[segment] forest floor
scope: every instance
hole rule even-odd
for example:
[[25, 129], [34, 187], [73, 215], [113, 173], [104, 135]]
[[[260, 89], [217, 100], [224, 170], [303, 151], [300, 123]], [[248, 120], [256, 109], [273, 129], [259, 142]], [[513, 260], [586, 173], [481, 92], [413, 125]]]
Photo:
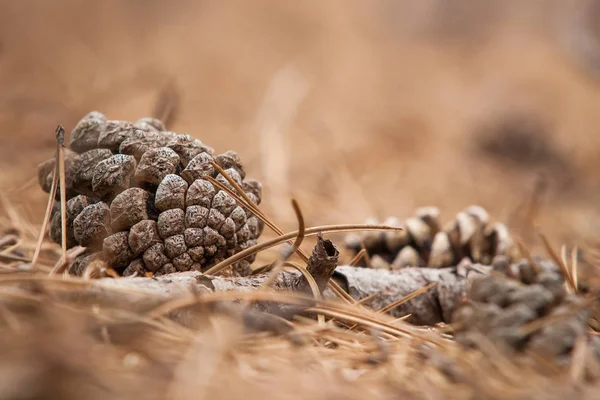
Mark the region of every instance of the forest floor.
[[[366, 218], [407, 217], [419, 206], [437, 205], [446, 219], [470, 204], [482, 205], [535, 252], [541, 249], [536, 230], [544, 231], [554, 245], [589, 247], [597, 239], [600, 220], [600, 134], [600, 76], [580, 65], [566, 49], [563, 40], [570, 9], [561, 2], [490, 1], [479, 7], [477, 1], [455, 0], [459, 6], [433, 13], [442, 2], [374, 2], [344, 1], [280, 3], [268, 0], [222, 2], [182, 0], [176, 8], [165, 2], [80, 2], [73, 0], [17, 2], [0, 1], [0, 237], [17, 227], [27, 243], [35, 244], [48, 199], [36, 183], [36, 166], [53, 155], [55, 125], [62, 124], [68, 133], [84, 114], [97, 109], [112, 119], [134, 120], [150, 115], [164, 97], [176, 106], [170, 130], [193, 135], [220, 152], [231, 149], [240, 153], [249, 175], [264, 182], [262, 209], [287, 232], [297, 228], [290, 198], [297, 198], [308, 226], [338, 223], [362, 223]], [[139, 312], [125, 307], [108, 315], [83, 312], [68, 302], [44, 304], [53, 289], [38, 294], [24, 321], [3, 326], [7, 356], [0, 373], [0, 397], [12, 398], [10, 382], [39, 382], [41, 392], [20, 398], [52, 398], [52, 394], [78, 395], [84, 389], [87, 398], [103, 398], [111, 384], [124, 399], [141, 388], [147, 394], [168, 393], [170, 398], [257, 396], [276, 395], [281, 398], [390, 396], [424, 398], [530, 398], [538, 389], [548, 396], [585, 395], [591, 388], [558, 378], [549, 394], [549, 375], [516, 367], [495, 353], [463, 358], [460, 347], [437, 332], [416, 330], [386, 346], [391, 362], [373, 362], [367, 358], [382, 346], [371, 336], [325, 329], [307, 322], [293, 328], [317, 344], [336, 336], [340, 347], [298, 346], [286, 338], [245, 335], [236, 321], [215, 316], [210, 329], [195, 334], [162, 320], [126, 329], [118, 340], [90, 333], [99, 321], [120, 321]], [[443, 356], [421, 371], [419, 343], [433, 341]], [[464, 380], [440, 372], [440, 366], [459, 362], [472, 377]], [[85, 377], [80, 386], [62, 378], [62, 373]], [[482, 373], [497, 380], [484, 387], [477, 382]], [[36, 375], [49, 365], [56, 367], [53, 374]], [[29, 368], [38, 361], [41, 369]]]

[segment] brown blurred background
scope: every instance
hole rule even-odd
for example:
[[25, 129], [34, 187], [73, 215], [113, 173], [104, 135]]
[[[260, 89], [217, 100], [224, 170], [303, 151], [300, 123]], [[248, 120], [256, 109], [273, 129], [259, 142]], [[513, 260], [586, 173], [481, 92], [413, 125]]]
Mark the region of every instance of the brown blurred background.
[[128, 0], [82, 1], [74, 0], [0, 0], [0, 190], [25, 219], [40, 224], [46, 199], [35, 183], [35, 165], [53, 155], [54, 129], [59, 122], [70, 132], [76, 121], [90, 110], [99, 110], [112, 119], [134, 120], [151, 114], [166, 88], [177, 94], [177, 109], [171, 130], [196, 136], [219, 151], [234, 149], [243, 157], [249, 174], [265, 182], [264, 210], [287, 230], [296, 227], [289, 199], [296, 196], [310, 225], [361, 222], [367, 217], [408, 216], [417, 206], [438, 205], [446, 219], [467, 205], [479, 203], [529, 242], [533, 240], [532, 220], [558, 243], [574, 243], [597, 235], [600, 211], [600, 7], [591, 0], [310, 0], [306, 1]]

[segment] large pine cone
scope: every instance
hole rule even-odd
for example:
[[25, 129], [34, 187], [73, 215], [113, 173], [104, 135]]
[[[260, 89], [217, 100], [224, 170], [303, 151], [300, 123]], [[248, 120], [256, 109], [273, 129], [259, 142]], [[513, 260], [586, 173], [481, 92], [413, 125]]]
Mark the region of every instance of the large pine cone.
[[[261, 184], [255, 180], [244, 180], [245, 173], [238, 155], [231, 150], [215, 157], [214, 150], [188, 135], [180, 135], [167, 131], [161, 121], [151, 118], [145, 118], [134, 123], [108, 120], [101, 113], [91, 112], [78, 123], [71, 134], [70, 147], [66, 154], [67, 230], [67, 247], [79, 245], [87, 248], [86, 254], [78, 259], [69, 270], [78, 276], [92, 260], [101, 259], [114, 269], [124, 275], [149, 273], [164, 274], [177, 271], [204, 270], [218, 262], [255, 244], [264, 226], [258, 218], [237, 204], [233, 198], [204, 178], [209, 175], [233, 190], [226, 179], [209, 163], [215, 161], [239, 184], [254, 203], [259, 204], [261, 197]], [[39, 165], [38, 170], [39, 183], [46, 192], [50, 190], [55, 160], [51, 159]], [[50, 238], [56, 242], [61, 242], [61, 227], [60, 204], [56, 204], [51, 217]], [[248, 273], [252, 258], [247, 258], [233, 267], [238, 274]]]
[[[412, 266], [439, 268], [457, 265], [462, 259], [467, 258], [472, 262], [489, 265], [495, 256], [501, 255], [511, 258], [515, 254], [513, 242], [505, 225], [499, 223], [489, 224], [489, 214], [481, 206], [471, 206], [457, 214], [456, 218], [443, 227], [439, 219], [440, 211], [434, 207], [425, 207], [418, 209], [415, 216], [402, 221], [392, 216], [382, 223], [391, 226], [405, 228], [401, 231], [388, 231], [384, 232], [368, 231], [358, 234], [351, 234], [346, 237], [346, 247], [355, 252], [360, 251], [363, 246], [372, 259], [372, 265], [379, 268], [396, 269]], [[379, 223], [375, 219], [367, 223]]]

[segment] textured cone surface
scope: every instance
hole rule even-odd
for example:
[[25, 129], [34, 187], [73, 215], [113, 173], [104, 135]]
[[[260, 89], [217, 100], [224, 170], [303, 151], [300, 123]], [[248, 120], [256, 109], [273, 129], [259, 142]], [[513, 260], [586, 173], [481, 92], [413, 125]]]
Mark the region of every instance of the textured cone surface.
[[[66, 165], [67, 185], [67, 247], [81, 246], [89, 248], [69, 269], [72, 274], [81, 275], [92, 262], [100, 261], [124, 275], [152, 273], [159, 274], [191, 270], [205, 270], [216, 263], [255, 244], [264, 226], [255, 216], [237, 204], [233, 198], [213, 185], [206, 177], [211, 177], [233, 189], [226, 179], [217, 172], [211, 162], [216, 162], [241, 186], [251, 200], [258, 204], [261, 199], [261, 184], [255, 180], [244, 180], [245, 173], [239, 156], [231, 150], [215, 157], [214, 150], [193, 137], [166, 131], [162, 122], [152, 118], [145, 118], [133, 123], [126, 121], [110, 121], [100, 112], [91, 112], [78, 123], [72, 132]], [[38, 182], [44, 191], [50, 192], [55, 160], [48, 160], [38, 166]], [[54, 242], [61, 242], [61, 226], [60, 203], [56, 203], [51, 216], [50, 237]], [[249, 273], [250, 257], [234, 265], [234, 272], [240, 274]]]
[[[438, 208], [432, 207], [424, 207], [417, 210], [414, 216], [403, 221], [395, 217], [388, 218], [382, 223], [389, 226], [403, 228], [401, 231], [389, 231], [383, 232], [369, 231], [359, 234], [351, 234], [346, 237], [346, 247], [358, 253], [364, 246], [372, 260], [376, 256], [376, 268], [397, 269], [416, 266], [420, 267], [441, 268], [455, 266], [463, 260], [489, 265], [496, 256], [507, 256], [509, 261], [516, 256], [516, 250], [507, 228], [501, 223], [490, 224], [487, 212], [480, 206], [470, 206], [457, 214], [455, 219], [445, 225], [441, 225]], [[378, 224], [382, 221], [368, 220], [367, 224]]]
[[[482, 337], [503, 349], [514, 352], [534, 352], [545, 358], [569, 363], [576, 343], [580, 339], [590, 340], [588, 322], [591, 310], [582, 297], [567, 293], [562, 276], [558, 267], [552, 263], [538, 260], [534, 268], [527, 259], [508, 266], [505, 257], [499, 256], [492, 264], [497, 273], [484, 278], [476, 279], [472, 284], [468, 293], [468, 301], [456, 310], [452, 319], [458, 341], [469, 347], [483, 346]], [[592, 341], [592, 348], [598, 345], [597, 341]]]

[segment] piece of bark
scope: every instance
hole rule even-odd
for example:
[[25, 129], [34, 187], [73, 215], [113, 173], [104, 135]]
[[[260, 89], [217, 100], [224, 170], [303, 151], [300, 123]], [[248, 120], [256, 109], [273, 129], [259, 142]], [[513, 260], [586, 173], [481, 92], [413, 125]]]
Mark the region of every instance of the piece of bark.
[[366, 304], [375, 310], [379, 310], [436, 281], [437, 285], [426, 292], [406, 302], [391, 310], [390, 314], [396, 317], [401, 317], [411, 313], [409, 321], [416, 324], [431, 325], [441, 322], [450, 322], [451, 317], [461, 298], [466, 295], [468, 284], [471, 280], [485, 274], [473, 270], [456, 272], [456, 268], [414, 268], [410, 267], [395, 271], [369, 269], [346, 266], [341, 266], [336, 269], [333, 277], [354, 299], [359, 300], [369, 296], [374, 295]]
[[[407, 268], [397, 271], [376, 270], [346, 266], [341, 266], [336, 269], [333, 277], [354, 299], [359, 300], [368, 296], [375, 295], [367, 304], [378, 310], [433, 282], [439, 283], [427, 292], [391, 310], [391, 316], [399, 317], [411, 314], [410, 321], [416, 324], [432, 325], [441, 322], [448, 322], [461, 297], [465, 295], [470, 280], [483, 274], [472, 271], [468, 274], [456, 272], [455, 268], [432, 269], [424, 268]], [[264, 285], [269, 279], [269, 274], [261, 274], [245, 277], [207, 276], [195, 271], [190, 271], [152, 278], [138, 277], [130, 277], [118, 279], [102, 279], [78, 295], [96, 300], [105, 297], [111, 297], [111, 303], [127, 302], [131, 304], [140, 304], [143, 308], [150, 307], [149, 302], [158, 304], [170, 298], [189, 296], [189, 288], [199, 291], [237, 291], [246, 292], [256, 290]], [[282, 271], [270, 286], [276, 290], [301, 292], [306, 288], [304, 279], [298, 271]], [[328, 287], [323, 293], [325, 298], [333, 299], [335, 295]], [[109, 290], [113, 288], [122, 290]]]

